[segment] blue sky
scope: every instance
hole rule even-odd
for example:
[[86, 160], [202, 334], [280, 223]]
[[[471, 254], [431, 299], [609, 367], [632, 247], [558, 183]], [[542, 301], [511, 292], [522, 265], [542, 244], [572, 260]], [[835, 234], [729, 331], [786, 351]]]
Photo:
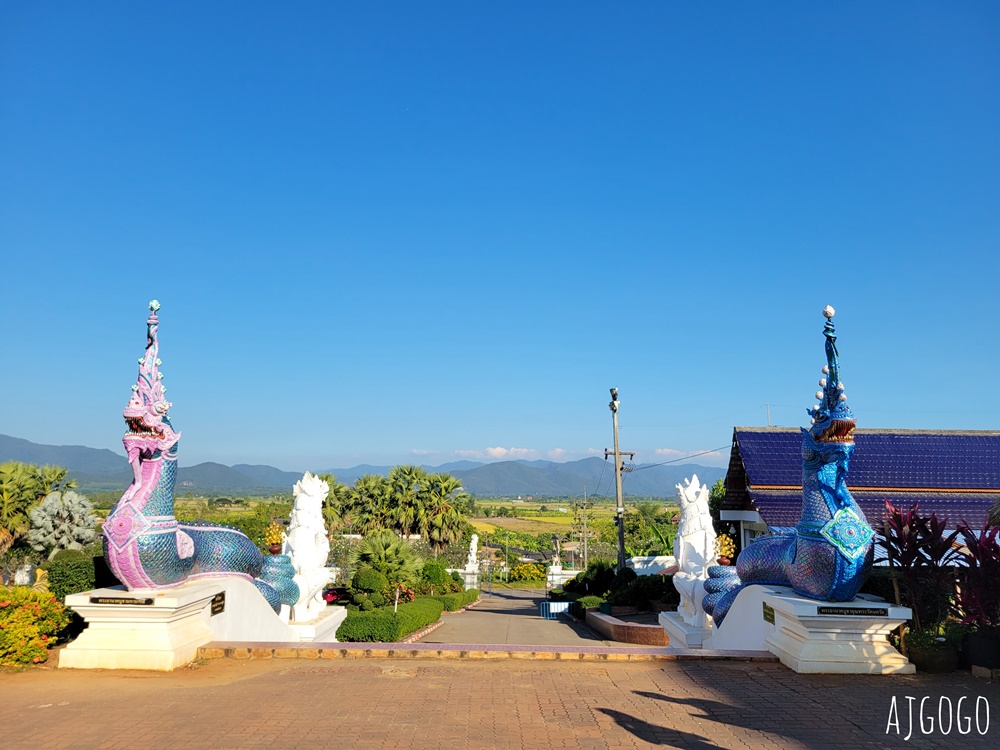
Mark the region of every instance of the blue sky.
[[306, 4], [0, 3], [0, 334], [0, 432], [44, 443], [120, 448], [121, 416], [143, 347], [147, 300], [161, 300], [161, 356], [175, 424], [183, 433], [181, 462], [266, 463], [291, 470], [508, 457], [576, 459], [612, 446], [608, 387], [620, 388], [621, 445], [644, 463], [727, 446], [734, 425], [773, 424], [804, 425], [823, 359], [821, 309], [835, 306], [844, 381], [860, 427], [998, 429], [996, 295], [1000, 259], [1000, 6], [989, 3], [633, 3], [624, 8], [598, 2]]

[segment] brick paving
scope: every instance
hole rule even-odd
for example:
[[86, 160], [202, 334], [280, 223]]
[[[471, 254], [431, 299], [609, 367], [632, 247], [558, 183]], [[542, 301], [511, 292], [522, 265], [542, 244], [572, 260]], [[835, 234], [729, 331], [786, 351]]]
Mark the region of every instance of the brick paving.
[[[0, 672], [0, 746], [5, 748], [114, 750], [228, 748], [528, 748], [742, 748], [997, 748], [1000, 739], [1000, 685], [962, 672], [941, 676], [804, 676], [775, 663], [722, 661], [575, 662], [526, 660], [368, 660], [218, 660], [170, 673], [57, 670], [50, 666], [19, 672]], [[958, 733], [958, 727], [922, 735], [918, 722], [909, 741], [906, 696], [930, 697], [934, 715], [943, 696], [955, 706], [961, 696], [988, 701], [991, 722], [986, 735]], [[893, 696], [899, 705], [900, 734], [885, 734]]]

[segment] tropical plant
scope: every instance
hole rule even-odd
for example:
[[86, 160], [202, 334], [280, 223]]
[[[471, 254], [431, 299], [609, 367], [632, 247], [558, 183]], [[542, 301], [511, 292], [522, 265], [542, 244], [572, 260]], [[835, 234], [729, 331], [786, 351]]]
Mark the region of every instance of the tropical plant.
[[347, 525], [345, 515], [348, 506], [350, 489], [345, 483], [339, 482], [332, 473], [323, 473], [316, 476], [327, 483], [329, 491], [323, 503], [322, 513], [329, 533], [342, 530]]
[[366, 565], [385, 575], [393, 588], [400, 584], [413, 585], [418, 578], [423, 562], [415, 553], [408, 541], [400, 538], [390, 531], [384, 530], [365, 537], [359, 546], [353, 562], [356, 569]]
[[31, 523], [28, 539], [35, 551], [47, 552], [50, 560], [59, 551], [68, 549], [79, 550], [95, 540], [97, 518], [89, 501], [83, 496], [71, 490], [50, 492], [40, 504], [30, 510], [29, 514]]
[[909, 509], [898, 508], [886, 499], [885, 521], [882, 528], [877, 530], [877, 546], [884, 553], [893, 575], [898, 568], [902, 576], [903, 592], [913, 613], [914, 629], [918, 631], [933, 631], [946, 620], [955, 590], [955, 574], [952, 568], [959, 561], [960, 556], [954, 544], [958, 531], [945, 535], [947, 519], [939, 519], [933, 512], [930, 517], [920, 516], [918, 504], [913, 504]]
[[967, 566], [960, 569], [956, 605], [963, 624], [971, 625], [1000, 637], [1000, 537], [1000, 527], [987, 525], [982, 531], [976, 532], [963, 522], [959, 526], [958, 532], [961, 536], [963, 544], [960, 553]]
[[67, 469], [55, 466], [39, 466], [18, 462], [6, 462], [0, 465], [0, 554], [4, 554], [16, 543], [27, 536], [31, 527], [30, 510], [51, 492], [67, 490], [76, 486], [75, 480], [67, 480]]

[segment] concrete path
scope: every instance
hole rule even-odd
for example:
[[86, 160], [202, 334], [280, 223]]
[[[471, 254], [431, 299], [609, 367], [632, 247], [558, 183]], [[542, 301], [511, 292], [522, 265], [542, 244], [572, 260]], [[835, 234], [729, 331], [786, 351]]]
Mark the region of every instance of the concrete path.
[[472, 609], [455, 613], [442, 614], [443, 624], [416, 642], [427, 644], [502, 644], [548, 646], [599, 646], [622, 645], [605, 640], [582, 624], [573, 623], [565, 618], [546, 620], [539, 616], [539, 603], [545, 599], [545, 591], [497, 589], [491, 594], [487, 591], [482, 592], [480, 602]]
[[[503, 748], [616, 750], [620, 748], [787, 748], [814, 750], [897, 748], [997, 748], [1000, 744], [1000, 685], [962, 673], [897, 677], [798, 675], [774, 663], [704, 662], [413, 661], [219, 660], [170, 673], [55, 670], [48, 666], [18, 673], [0, 670], [0, 747], [12, 750], [229, 750], [262, 750], [335, 747], [353, 750]], [[940, 705], [951, 706], [954, 720], [943, 729], [937, 721]], [[906, 697], [915, 697], [911, 727]], [[977, 700], [981, 726], [974, 725]], [[891, 724], [894, 699], [898, 723]]]

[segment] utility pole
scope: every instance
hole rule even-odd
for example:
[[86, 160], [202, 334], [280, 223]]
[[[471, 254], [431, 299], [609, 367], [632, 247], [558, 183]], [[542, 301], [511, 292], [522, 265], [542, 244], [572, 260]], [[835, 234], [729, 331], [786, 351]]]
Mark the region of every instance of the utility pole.
[[[624, 536], [624, 510], [622, 486], [622, 475], [624, 468], [622, 461], [622, 455], [628, 455], [630, 459], [634, 457], [634, 452], [620, 451], [619, 447], [618, 424], [618, 412], [619, 402], [617, 388], [610, 388], [612, 400], [609, 405], [613, 417], [615, 470], [618, 534], [618, 554], [617, 573], [626, 567]], [[613, 453], [605, 449], [605, 459]]]
[[767, 414], [767, 427], [771, 426], [771, 420], [770, 416], [771, 404], [767, 403], [765, 406]]
[[584, 499], [582, 503], [575, 503], [576, 508], [582, 511], [582, 526], [581, 539], [583, 546], [583, 570], [586, 570], [588, 566], [588, 541], [589, 535], [587, 513], [588, 509], [592, 507], [593, 503], [588, 501], [585, 486]]

